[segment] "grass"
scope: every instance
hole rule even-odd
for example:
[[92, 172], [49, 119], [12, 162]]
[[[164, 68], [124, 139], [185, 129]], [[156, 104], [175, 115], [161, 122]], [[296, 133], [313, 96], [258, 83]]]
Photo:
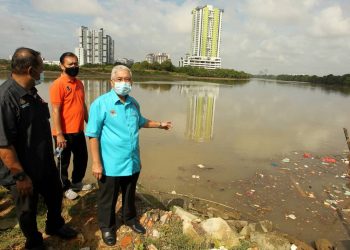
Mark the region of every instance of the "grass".
[[187, 236], [182, 233], [182, 221], [172, 221], [171, 223], [163, 225], [159, 228], [160, 238], [153, 238], [149, 237], [145, 239], [144, 244], [147, 246], [151, 244], [155, 245], [159, 249], [169, 249], [173, 250], [182, 249], [194, 250], [209, 249], [211, 244], [204, 240], [200, 241], [197, 241]]

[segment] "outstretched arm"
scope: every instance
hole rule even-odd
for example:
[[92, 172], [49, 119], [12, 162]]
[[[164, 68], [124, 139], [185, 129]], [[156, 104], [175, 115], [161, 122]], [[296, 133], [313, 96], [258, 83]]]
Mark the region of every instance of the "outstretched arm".
[[172, 128], [172, 124], [171, 121], [162, 122], [160, 121], [156, 121], [148, 120], [148, 122], [147, 120], [143, 126], [145, 128], [156, 128], [168, 130]]

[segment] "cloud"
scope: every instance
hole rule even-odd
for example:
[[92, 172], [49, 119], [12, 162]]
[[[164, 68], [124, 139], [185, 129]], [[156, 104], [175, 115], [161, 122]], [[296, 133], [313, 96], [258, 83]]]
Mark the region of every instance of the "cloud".
[[316, 1], [311, 0], [307, 1], [285, 0], [252, 0], [247, 2], [244, 9], [245, 9], [250, 17], [254, 17], [256, 19], [260, 19], [266, 21], [272, 22], [287, 23], [292, 22], [290, 21], [298, 22], [303, 19], [304, 13], [310, 8], [315, 5]]
[[44, 12], [53, 13], [62, 13], [82, 15], [90, 15], [95, 16], [103, 13], [103, 7], [99, 4], [97, 0], [58, 0], [32, 0], [33, 7], [37, 9]]
[[312, 34], [322, 37], [333, 37], [346, 36], [350, 36], [350, 19], [348, 16], [347, 18], [343, 16], [343, 11], [339, 5], [335, 5], [327, 8], [321, 11], [319, 15], [314, 18], [314, 23], [311, 30]]
[[165, 52], [170, 54], [175, 66], [180, 58], [190, 51], [192, 21], [191, 10], [197, 6], [209, 4], [225, 10], [223, 16], [221, 54], [223, 67], [254, 73], [267, 69], [268, 73], [313, 74], [321, 75], [349, 73], [350, 58], [346, 55], [350, 53], [350, 4], [342, 0], [234, 0], [230, 1], [218, 0], [181, 0], [177, 1], [149, 0], [80, 0], [72, 1], [34, 0], [30, 1], [10, 0], [3, 0], [0, 9], [0, 21], [3, 25], [0, 31], [0, 57], [7, 57], [19, 46], [28, 46], [39, 50], [49, 59], [56, 59], [64, 51], [73, 51], [78, 44], [78, 37], [75, 31], [82, 25], [94, 29], [103, 28], [115, 41], [116, 58], [126, 57], [140, 62], [149, 52]]

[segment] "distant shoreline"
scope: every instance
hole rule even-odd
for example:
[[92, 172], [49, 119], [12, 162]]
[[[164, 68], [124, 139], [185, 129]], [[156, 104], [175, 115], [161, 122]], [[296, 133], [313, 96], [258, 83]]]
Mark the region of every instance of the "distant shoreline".
[[[229, 83], [242, 82], [242, 81], [246, 82], [251, 79], [239, 79], [229, 78], [207, 77], [202, 77], [190, 76], [182, 74], [171, 73], [167, 72], [164, 73], [160, 72], [133, 72], [133, 80], [142, 82], [149, 81], [180, 81], [178, 80], [187, 81], [212, 81], [218, 83]], [[79, 74], [79, 78], [83, 80], [86, 79], [91, 79], [110, 80], [110, 73], [105, 72], [91, 71], [90, 72], [83, 69]], [[45, 79], [55, 79], [59, 76], [61, 72], [57, 71], [45, 71]], [[0, 73], [0, 77], [7, 78], [9, 75], [11, 71], [3, 70]]]

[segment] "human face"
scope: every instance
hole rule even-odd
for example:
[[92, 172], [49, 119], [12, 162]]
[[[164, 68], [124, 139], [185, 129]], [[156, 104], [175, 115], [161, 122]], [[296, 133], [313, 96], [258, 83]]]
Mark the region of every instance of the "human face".
[[64, 73], [71, 77], [75, 77], [79, 73], [79, 69], [78, 60], [76, 57], [72, 56], [66, 56], [64, 59], [63, 64], [61, 64], [61, 68]]
[[67, 56], [64, 58], [63, 65], [61, 63], [61, 69], [64, 70], [66, 68], [77, 67], [79, 66], [78, 61], [78, 59], [76, 57], [72, 56]]
[[114, 79], [111, 80], [112, 85], [114, 85], [116, 83], [123, 83], [121, 82], [130, 83], [132, 86], [132, 79], [130, 74], [129, 71], [125, 70], [119, 70], [121, 71], [117, 71], [115, 76]]

